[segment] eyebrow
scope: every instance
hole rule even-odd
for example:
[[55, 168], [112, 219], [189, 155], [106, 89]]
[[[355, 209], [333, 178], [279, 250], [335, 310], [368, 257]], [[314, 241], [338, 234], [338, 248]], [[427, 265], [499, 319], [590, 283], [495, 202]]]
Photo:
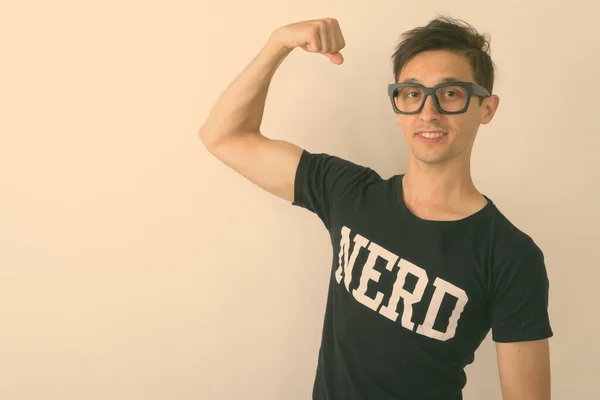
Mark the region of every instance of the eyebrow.
[[[447, 82], [462, 81], [458, 78], [450, 76], [449, 76], [441, 79], [439, 83]], [[417, 83], [421, 84], [420, 80], [416, 78], [412, 77], [406, 79], [399, 83]]]

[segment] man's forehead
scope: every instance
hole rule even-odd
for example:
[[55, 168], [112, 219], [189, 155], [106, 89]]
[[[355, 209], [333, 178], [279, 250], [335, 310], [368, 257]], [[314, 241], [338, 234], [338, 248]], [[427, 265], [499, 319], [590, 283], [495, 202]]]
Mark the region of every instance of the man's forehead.
[[474, 78], [472, 68], [468, 59], [450, 51], [441, 50], [435, 51], [428, 51], [420, 53], [408, 60], [401, 70], [399, 78], [399, 82], [407, 82], [425, 84], [433, 84], [451, 81], [472, 81]]
[[430, 81], [433, 80], [437, 83], [452, 82], [461, 81], [465, 81], [466, 79], [465, 78], [461, 78], [454, 76], [442, 76], [441, 78], [435, 79], [431, 77], [433, 79], [422, 79], [418, 77], [412, 77], [402, 78], [400, 82], [398, 83], [411, 83], [426, 84], [425, 80]]

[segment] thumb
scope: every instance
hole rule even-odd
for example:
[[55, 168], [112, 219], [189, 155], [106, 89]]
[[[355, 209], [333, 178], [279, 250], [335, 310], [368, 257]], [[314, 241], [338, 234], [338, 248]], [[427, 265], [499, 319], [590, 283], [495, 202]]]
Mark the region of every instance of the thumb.
[[344, 61], [344, 59], [341, 53], [338, 52], [338, 53], [333, 54], [325, 53], [325, 57], [326, 55], [330, 60], [332, 62], [335, 64], [339, 65], [343, 63]]

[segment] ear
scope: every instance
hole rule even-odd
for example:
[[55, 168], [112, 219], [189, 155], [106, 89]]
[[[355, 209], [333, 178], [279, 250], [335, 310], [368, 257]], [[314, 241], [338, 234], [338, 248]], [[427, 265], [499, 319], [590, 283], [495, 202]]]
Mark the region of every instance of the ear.
[[481, 113], [480, 124], [488, 124], [493, 118], [499, 105], [499, 96], [493, 95], [484, 99], [483, 103], [480, 108], [481, 108]]

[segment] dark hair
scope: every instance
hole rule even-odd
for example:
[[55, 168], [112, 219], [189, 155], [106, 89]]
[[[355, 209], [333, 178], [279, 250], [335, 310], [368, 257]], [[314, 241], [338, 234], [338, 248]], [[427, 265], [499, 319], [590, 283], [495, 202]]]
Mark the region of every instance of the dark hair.
[[432, 50], [447, 50], [455, 52], [459, 56], [466, 57], [472, 67], [476, 83], [484, 87], [492, 94], [494, 82], [494, 64], [490, 56], [490, 36], [479, 34], [476, 29], [464, 21], [446, 16], [438, 16], [426, 25], [412, 29], [403, 33], [392, 57], [393, 61], [393, 71], [396, 84], [403, 66], [413, 57], [422, 52]]

